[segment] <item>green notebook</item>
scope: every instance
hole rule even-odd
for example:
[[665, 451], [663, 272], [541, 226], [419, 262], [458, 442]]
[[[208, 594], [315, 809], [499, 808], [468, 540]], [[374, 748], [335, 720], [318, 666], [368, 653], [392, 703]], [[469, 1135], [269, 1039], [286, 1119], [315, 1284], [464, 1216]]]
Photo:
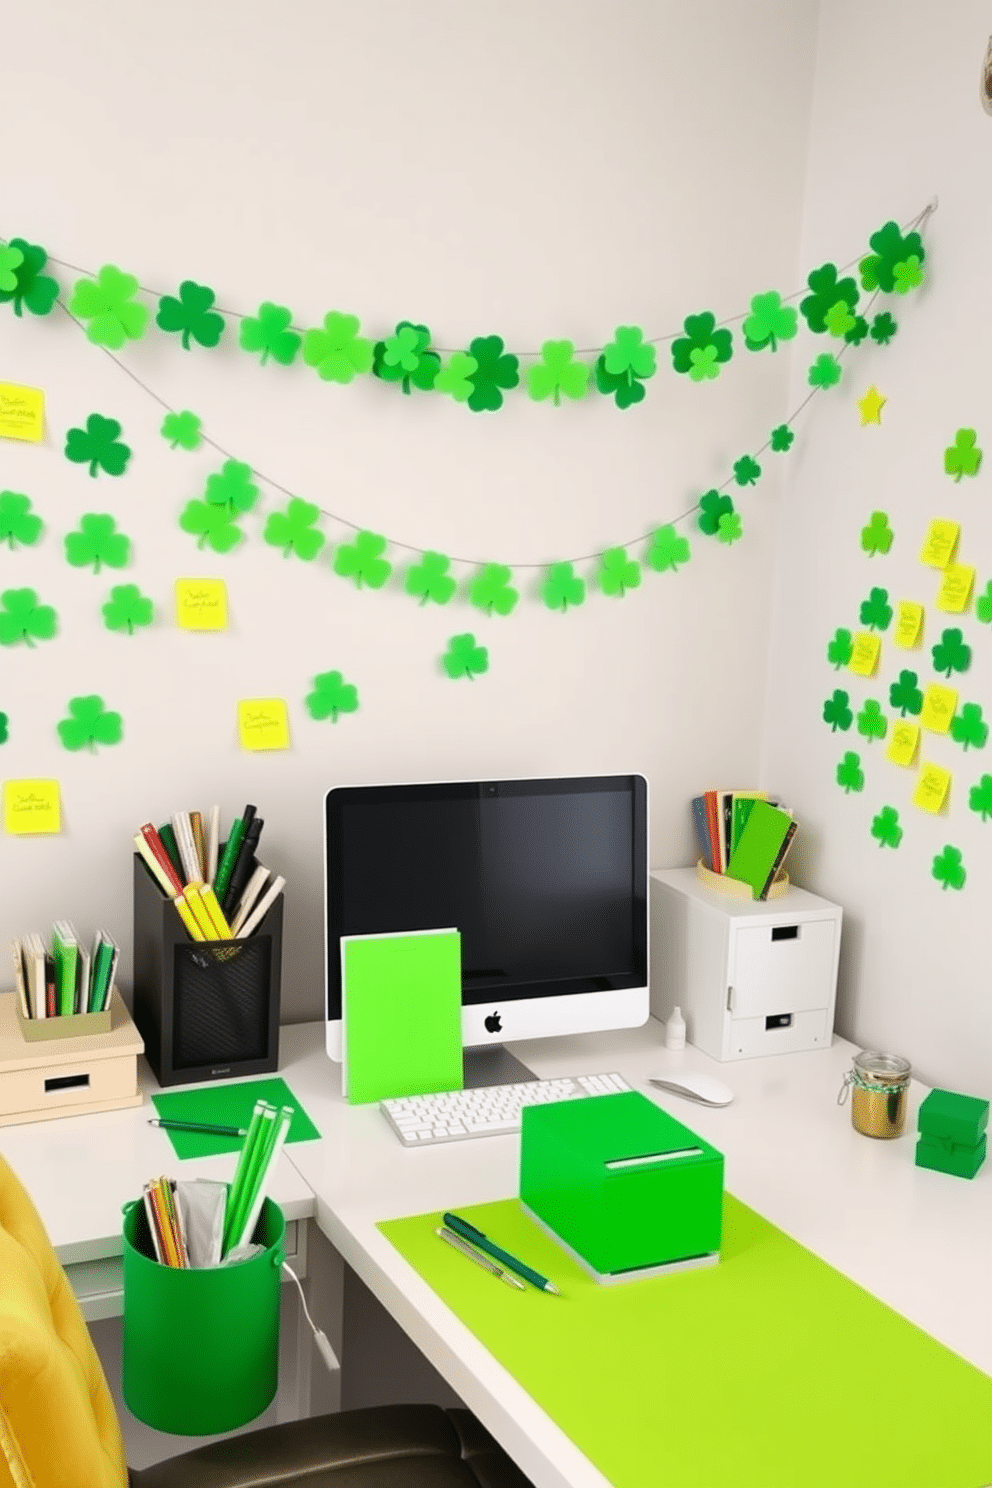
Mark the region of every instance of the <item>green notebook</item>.
[[863, 1482], [874, 1488], [976, 1488], [992, 1482], [992, 1379], [930, 1337], [730, 1195], [725, 1195], [721, 1261], [708, 1268], [612, 1286], [599, 1285], [523, 1212], [518, 1199], [458, 1208], [458, 1213], [555, 1282], [563, 1295], [514, 1292], [437, 1239], [437, 1213], [383, 1222], [378, 1229], [615, 1487], [625, 1488], [836, 1488]]
[[405, 933], [342, 937], [343, 1089], [350, 1103], [359, 1103], [463, 1088], [460, 935], [453, 929]]
[[788, 813], [761, 800], [755, 800], [727, 865], [727, 876], [748, 883], [756, 900], [762, 897], [791, 833], [795, 831], [794, 821]]

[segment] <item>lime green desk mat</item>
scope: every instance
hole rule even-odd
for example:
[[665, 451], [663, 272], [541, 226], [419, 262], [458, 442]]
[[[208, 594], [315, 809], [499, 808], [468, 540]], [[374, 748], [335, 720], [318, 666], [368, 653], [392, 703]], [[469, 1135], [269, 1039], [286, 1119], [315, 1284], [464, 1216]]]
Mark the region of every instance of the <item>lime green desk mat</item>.
[[[276, 1106], [291, 1105], [295, 1110], [286, 1142], [304, 1141], [319, 1137], [320, 1133], [283, 1080], [275, 1077], [152, 1095], [152, 1101], [160, 1118], [248, 1128], [255, 1101], [263, 1099]], [[240, 1151], [244, 1139], [210, 1134], [179, 1131], [167, 1131], [177, 1156], [182, 1159]]]
[[836, 1488], [852, 1482], [884, 1488], [979, 1488], [992, 1482], [992, 1379], [930, 1337], [727, 1193], [721, 1261], [716, 1267], [607, 1286], [596, 1283], [523, 1212], [517, 1199], [457, 1210], [493, 1239], [555, 1280], [563, 1295], [513, 1291], [436, 1239], [439, 1213], [386, 1221], [378, 1229], [616, 1488]]

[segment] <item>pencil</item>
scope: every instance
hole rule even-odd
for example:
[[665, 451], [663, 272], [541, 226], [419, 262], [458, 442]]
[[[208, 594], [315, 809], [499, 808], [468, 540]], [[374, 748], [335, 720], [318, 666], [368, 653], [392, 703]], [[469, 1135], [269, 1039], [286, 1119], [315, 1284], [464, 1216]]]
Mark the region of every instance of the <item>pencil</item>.
[[148, 1124], [165, 1129], [196, 1132], [242, 1138], [247, 1135], [247, 1129], [223, 1125], [167, 1119], [150, 1118]]

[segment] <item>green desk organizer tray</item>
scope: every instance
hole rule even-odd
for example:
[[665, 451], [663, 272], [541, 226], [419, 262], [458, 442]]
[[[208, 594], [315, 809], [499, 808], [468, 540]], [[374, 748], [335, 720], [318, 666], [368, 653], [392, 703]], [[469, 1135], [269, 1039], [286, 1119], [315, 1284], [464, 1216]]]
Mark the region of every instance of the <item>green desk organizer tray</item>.
[[520, 1195], [523, 1206], [601, 1282], [631, 1279], [660, 1271], [712, 1263], [718, 1259], [721, 1239], [724, 1159], [721, 1153], [637, 1091], [524, 1108], [522, 1115]]

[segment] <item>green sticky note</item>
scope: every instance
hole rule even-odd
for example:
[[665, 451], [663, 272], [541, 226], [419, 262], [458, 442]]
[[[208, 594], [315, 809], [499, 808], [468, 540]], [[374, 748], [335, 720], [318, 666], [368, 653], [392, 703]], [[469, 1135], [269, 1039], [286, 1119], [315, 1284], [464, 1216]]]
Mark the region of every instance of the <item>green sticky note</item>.
[[[282, 1078], [274, 1077], [242, 1082], [235, 1082], [154, 1095], [151, 1099], [159, 1118], [248, 1128], [256, 1101], [262, 1099], [278, 1108], [284, 1105], [293, 1107], [294, 1114], [286, 1142], [290, 1143], [318, 1138], [320, 1133]], [[240, 1138], [181, 1131], [167, 1131], [175, 1152], [180, 1159], [239, 1152], [244, 1140]]]
[[446, 929], [394, 934], [342, 937], [344, 1090], [352, 1104], [462, 1088], [461, 995], [460, 935], [456, 929]]

